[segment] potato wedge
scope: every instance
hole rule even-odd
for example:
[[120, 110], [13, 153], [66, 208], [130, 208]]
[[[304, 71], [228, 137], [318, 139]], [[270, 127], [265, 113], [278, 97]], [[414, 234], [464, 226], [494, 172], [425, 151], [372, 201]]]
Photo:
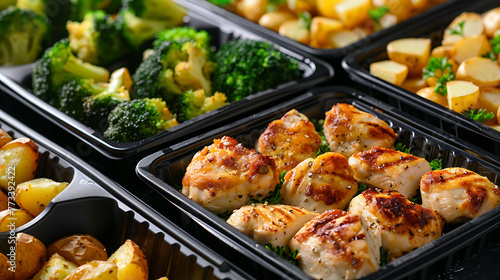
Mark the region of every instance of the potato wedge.
[[293, 14], [287, 11], [278, 11], [274, 12], [268, 12], [261, 17], [258, 22], [261, 25], [276, 32], [279, 32], [279, 29], [282, 23], [288, 20], [291, 20], [296, 18]]
[[448, 108], [456, 112], [462, 113], [460, 112], [466, 111], [470, 108], [475, 108], [479, 98], [479, 87], [470, 82], [466, 81], [451, 81], [446, 84], [448, 95], [447, 93], [448, 101]]
[[92, 261], [80, 266], [69, 275], [65, 280], [117, 280], [117, 268], [115, 264], [111, 262], [105, 261]]
[[494, 61], [490, 59], [481, 57], [471, 57], [460, 64], [456, 74], [458, 80], [463, 80], [472, 82], [476, 85], [480, 87], [495, 87], [500, 85], [500, 66]]
[[6, 190], [8, 190], [9, 182], [14, 182], [16, 185], [34, 178], [38, 162], [38, 148], [32, 140], [28, 138], [18, 138], [18, 139], [11, 141], [0, 148], [0, 186]]
[[61, 238], [50, 245], [47, 249], [48, 256], [57, 253], [67, 260], [79, 266], [94, 260], [104, 261], [108, 259], [108, 256], [105, 248], [99, 240], [92, 236], [87, 234], [76, 234]]
[[46, 247], [41, 241], [34, 237], [28, 234], [22, 233], [17, 233], [16, 238], [16, 268], [14, 278], [16, 280], [24, 280], [35, 275], [42, 267], [46, 260]]
[[343, 27], [343, 23], [337, 20], [332, 19], [325, 17], [316, 16], [312, 19], [310, 28], [311, 40], [311, 46], [318, 48], [324, 47], [326, 45], [330, 45], [329, 38], [331, 33], [340, 31]]
[[0, 148], [2, 147], [9, 142], [13, 140], [11, 136], [5, 131], [1, 129], [0, 130]]
[[339, 18], [344, 24], [348, 28], [352, 28], [367, 20], [370, 17], [368, 12], [371, 7], [371, 0], [345, 0], [334, 6], [335, 11]]
[[33, 278], [32, 280], [63, 280], [74, 271], [77, 267], [77, 265], [64, 259], [63, 257], [56, 253], [50, 257], [50, 258], [43, 266]]
[[4, 192], [0, 191], [0, 211], [2, 211], [8, 209], [8, 197]]
[[31, 215], [36, 216], [42, 212], [46, 208], [50, 201], [66, 188], [70, 184], [66, 182], [56, 182], [50, 179], [44, 178], [39, 178], [24, 182], [16, 186], [16, 195], [15, 202], [23, 209], [30, 213]]
[[426, 81], [420, 78], [410, 78], [412, 79], [407, 79], [403, 82], [402, 87], [405, 89], [415, 93], [420, 90], [426, 87], [427, 87], [427, 85]]
[[[476, 13], [464, 12], [453, 20], [445, 30], [443, 36], [442, 45], [447, 45], [452, 46], [459, 41], [465, 38], [477, 36], [483, 34], [484, 29], [482, 16]], [[464, 35], [453, 34], [452, 30], [453, 30]], [[460, 28], [460, 23], [461, 25], [463, 21], [463, 28]]]
[[370, 74], [377, 77], [399, 86], [401, 86], [407, 76], [408, 72], [408, 68], [406, 65], [402, 64], [390, 60], [380, 61], [370, 64]]
[[448, 107], [448, 102], [447, 97], [446, 95], [442, 95], [435, 92], [435, 87], [427, 87], [421, 89], [416, 92], [416, 94], [429, 100], [441, 105], [445, 107]]
[[288, 20], [284, 22], [280, 25], [279, 32], [280, 35], [290, 38], [303, 44], [309, 44], [310, 40], [310, 32], [303, 22], [298, 19], [291, 19], [293, 20]]
[[493, 38], [496, 31], [500, 29], [500, 7], [499, 7], [492, 9], [484, 13], [482, 19], [483, 19], [484, 31], [484, 35], [485, 33], [488, 37]]
[[32, 220], [34, 217], [26, 211], [21, 209], [12, 209], [8, 210], [4, 210], [0, 212], [0, 232], [4, 232], [9, 231], [15, 228], [18, 228]]
[[491, 45], [488, 39], [485, 35], [479, 35], [477, 36], [464, 38], [458, 41], [454, 46], [451, 52], [451, 57], [459, 63], [459, 64], [472, 57], [481, 56], [486, 53], [490, 52], [492, 50]]
[[[484, 109], [488, 112], [494, 113], [496, 117], [497, 115], [498, 109], [500, 106], [500, 88], [485, 87], [480, 88], [480, 92], [477, 105], [476, 106], [477, 108]], [[488, 125], [493, 125], [500, 124], [497, 122], [497, 118], [493, 119], [482, 123]]]
[[118, 268], [118, 280], [148, 280], [148, 266], [146, 258], [139, 247], [139, 246], [129, 239], [115, 252], [111, 255], [108, 261], [112, 262], [116, 264]]
[[396, 62], [406, 65], [408, 68], [408, 77], [418, 77], [422, 75], [422, 69], [427, 66], [430, 54], [431, 44], [431, 40], [426, 38], [405, 38], [392, 41], [387, 46], [387, 51], [389, 59]]
[[11, 280], [15, 279], [14, 278], [14, 276], [13, 272], [14, 268], [12, 267], [11, 266], [10, 261], [8, 257], [1, 253], [0, 254], [0, 279]]

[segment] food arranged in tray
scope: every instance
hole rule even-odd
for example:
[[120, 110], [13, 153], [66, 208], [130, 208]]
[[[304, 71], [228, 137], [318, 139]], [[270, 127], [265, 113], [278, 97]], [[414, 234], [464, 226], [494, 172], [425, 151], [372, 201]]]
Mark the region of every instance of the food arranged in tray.
[[[68, 36], [49, 47], [35, 63], [32, 72], [17, 80], [25, 81], [21, 84], [39, 98], [23, 97], [46, 113], [54, 122], [64, 124], [70, 118], [80, 122], [79, 127], [69, 129], [79, 131], [79, 137], [92, 138], [95, 146], [111, 146], [109, 153], [119, 153], [130, 147], [127, 153], [136, 153], [138, 145], [156, 140], [160, 142], [169, 139], [157, 135], [165, 131], [174, 132], [195, 123], [191, 119], [206, 119], [215, 114], [225, 118], [278, 98], [328, 78], [332, 75], [332, 68], [312, 58], [306, 58], [271, 44], [236, 27], [228, 31], [227, 26], [188, 12], [182, 7], [171, 1], [130, 0], [124, 2], [116, 14], [109, 14], [102, 10], [87, 12], [81, 21], [68, 21], [66, 25]], [[14, 94], [24, 95], [28, 92], [13, 83]], [[66, 115], [62, 116], [40, 102], [45, 102]], [[13, 82], [2, 76], [2, 81], [8, 85]], [[261, 102], [249, 106], [249, 99]], [[136, 145], [126, 145], [130, 142], [141, 142]], [[93, 130], [92, 135], [88, 135], [89, 129]], [[204, 127], [198, 123], [195, 127]]]
[[[247, 275], [194, 239], [168, 220], [131, 195], [105, 176], [67, 152], [0, 111], [0, 129], [8, 133], [1, 133], [2, 143], [8, 142], [1, 149], [2, 172], [8, 170], [7, 179], [14, 183], [6, 186], [18, 185], [16, 191], [9, 190], [8, 195], [6, 221], [2, 217], [2, 231], [0, 235], [0, 279], [157, 279], [167, 277], [171, 279], [252, 279]], [[36, 143], [37, 165], [29, 172], [22, 168], [29, 167], [34, 154], [18, 143]], [[11, 217], [10, 212], [20, 211], [16, 204], [33, 217], [20, 224], [24, 218], [16, 214]], [[8, 222], [7, 229], [3, 230], [5, 222]]]
[[[491, 164], [435, 138], [430, 130], [422, 131], [422, 126], [398, 111], [348, 88], [327, 88], [298, 98], [259, 114], [177, 145], [147, 157], [140, 162], [137, 169], [139, 176], [180, 207], [221, 234], [219, 238], [226, 242], [238, 245], [260, 256], [259, 264], [271, 271], [277, 267], [281, 277], [293, 279], [323, 278], [327, 275], [335, 275], [343, 279], [391, 279], [404, 276], [430, 265], [438, 258], [448, 256], [447, 244], [469, 235], [468, 230], [472, 224], [479, 225], [487, 233], [497, 214], [500, 194], [498, 189], [500, 170]], [[289, 263], [267, 253], [268, 249], [286, 257]], [[428, 257], [439, 250], [439, 256]], [[466, 242], [454, 246], [466, 246]]]

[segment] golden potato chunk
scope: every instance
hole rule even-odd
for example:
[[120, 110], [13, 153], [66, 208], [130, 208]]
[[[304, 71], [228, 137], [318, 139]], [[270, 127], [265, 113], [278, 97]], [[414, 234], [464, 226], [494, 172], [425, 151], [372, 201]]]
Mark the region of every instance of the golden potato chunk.
[[481, 57], [471, 57], [460, 64], [460, 65], [457, 71], [457, 79], [462, 80], [469, 81], [480, 87], [497, 87], [500, 83], [500, 66], [494, 61], [490, 59]]
[[22, 233], [17, 233], [16, 238], [16, 267], [14, 277], [15, 280], [24, 280], [34, 275], [41, 269], [44, 264], [46, 260], [46, 247], [41, 241], [34, 237], [28, 234]]
[[261, 16], [265, 14], [268, 5], [268, 1], [266, 0], [241, 0], [236, 3], [236, 13], [245, 18], [255, 22], [258, 22]]
[[411, 79], [406, 79], [402, 85], [402, 87], [409, 91], [416, 93], [418, 91], [426, 87], [427, 87], [427, 85], [426, 81], [420, 78], [409, 78]]
[[466, 111], [470, 108], [475, 108], [478, 101], [479, 95], [479, 87], [470, 82], [466, 81], [451, 81], [446, 84], [448, 95], [447, 93], [448, 101], [448, 108], [456, 112], [462, 113], [460, 112]]
[[12, 187], [13, 182], [16, 185], [34, 178], [38, 162], [38, 148], [32, 140], [28, 138], [18, 138], [18, 139], [11, 141], [0, 148], [0, 186], [6, 190], [9, 190], [9, 183]]
[[484, 13], [482, 18], [484, 27], [484, 32], [487, 36], [491, 38], [495, 36], [495, 32], [497, 32], [500, 28], [500, 7], [497, 7]]
[[316, 6], [318, 13], [322, 16], [334, 19], [339, 19], [339, 18], [335, 9], [334, 10], [334, 6], [344, 1], [345, 0], [316, 0]]
[[11, 280], [15, 279], [14, 278], [14, 274], [13, 273], [14, 267], [12, 267], [9, 258], [0, 252], [0, 279]]
[[422, 75], [422, 69], [427, 66], [430, 54], [431, 44], [431, 40], [426, 38], [405, 38], [392, 41], [387, 46], [387, 51], [389, 59], [395, 62], [406, 65], [408, 68], [408, 76], [413, 77], [418, 77]]
[[263, 26], [276, 32], [279, 32], [279, 29], [282, 23], [288, 20], [291, 20], [296, 18], [293, 14], [287, 11], [276, 11], [274, 12], [269, 12], [265, 14], [260, 18], [258, 23]]
[[97, 260], [104, 261], [108, 259], [106, 249], [99, 240], [92, 236], [87, 234], [76, 234], [61, 238], [50, 245], [47, 249], [48, 256], [57, 253], [67, 260], [80, 266], [91, 261]]
[[8, 197], [4, 192], [0, 191], [0, 211], [2, 211], [8, 209]]
[[344, 24], [348, 28], [352, 28], [367, 20], [370, 17], [368, 12], [371, 7], [371, 0], [345, 0], [334, 6], [335, 11], [339, 18]]
[[438, 93], [435, 92], [435, 87], [426, 87], [416, 92], [416, 94], [422, 97], [439, 104], [445, 107], [448, 107], [448, 100], [446, 95], [442, 95]]
[[310, 40], [310, 32], [307, 27], [303, 22], [298, 19], [291, 19], [293, 20], [288, 20], [284, 22], [280, 25], [279, 32], [280, 35], [290, 38], [303, 44], [309, 44]]
[[402, 64], [389, 60], [375, 62], [370, 65], [370, 74], [377, 77], [394, 84], [400, 86], [402, 85], [406, 78], [408, 73], [408, 68], [406, 65]]
[[446, 46], [442, 45], [442, 46], [435, 47], [431, 52], [431, 57], [435, 57], [439, 58], [441, 57], [445, 57], [449, 59], [451, 58], [451, 52], [453, 48], [453, 46]]
[[[497, 116], [497, 112], [500, 107], [500, 88], [485, 87], [480, 88], [480, 92], [477, 105], [476, 106], [477, 108], [484, 109], [489, 113], [493, 113]], [[493, 119], [482, 123], [488, 125], [495, 125], [500, 124], [497, 122], [497, 118]]]
[[56, 253], [50, 257], [50, 258], [43, 266], [33, 278], [32, 280], [63, 280], [74, 271], [77, 267], [77, 265], [64, 259], [63, 257]]
[[108, 261], [112, 262], [116, 264], [118, 268], [118, 280], [147, 280], [149, 276], [148, 275], [148, 267], [147, 260], [138, 245], [133, 242], [132, 240], [128, 239], [118, 250], [111, 255]]
[[490, 52], [492, 50], [491, 45], [488, 39], [485, 35], [479, 35], [472, 37], [467, 37], [460, 40], [456, 43], [451, 51], [451, 57], [459, 63], [459, 64], [472, 57], [481, 56], [486, 53]]
[[352, 44], [358, 41], [362, 38], [359, 32], [347, 30], [341, 30], [343, 31], [334, 32], [329, 35], [329, 39], [328, 40], [333, 48], [342, 48]]
[[0, 148], [2, 147], [9, 142], [13, 140], [11, 136], [5, 131], [1, 129], [0, 130]]
[[319, 48], [330, 44], [329, 37], [331, 33], [340, 31], [343, 27], [343, 23], [337, 20], [331, 19], [330, 18], [317, 16], [312, 19], [310, 28], [311, 40], [311, 46]]
[[472, 37], [483, 34], [484, 29], [482, 16], [476, 13], [464, 12], [453, 20], [445, 30], [443, 36], [442, 45], [447, 45], [452, 46], [464, 38]]
[[117, 280], [117, 268], [115, 264], [111, 262], [105, 261], [92, 261], [80, 266], [64, 279], [67, 280]]
[[4, 232], [9, 231], [15, 228], [18, 228], [27, 223], [31, 221], [34, 217], [26, 211], [21, 209], [11, 209], [9, 210], [4, 210], [0, 212], [0, 232]]
[[50, 179], [44, 178], [37, 178], [17, 185], [15, 202], [22, 208], [31, 214], [31, 215], [36, 216], [42, 212], [45, 209], [52, 199], [65, 189], [70, 183], [64, 182], [56, 182]]

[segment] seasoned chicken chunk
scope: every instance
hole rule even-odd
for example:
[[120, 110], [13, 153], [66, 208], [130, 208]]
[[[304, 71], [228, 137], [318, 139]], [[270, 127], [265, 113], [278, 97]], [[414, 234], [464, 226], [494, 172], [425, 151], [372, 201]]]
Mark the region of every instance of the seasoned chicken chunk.
[[188, 167], [182, 181], [182, 193], [188, 197], [214, 213], [220, 213], [228, 210], [231, 211], [247, 204], [251, 197], [259, 196], [267, 196], [269, 192], [273, 190], [279, 182], [279, 176], [273, 159], [268, 156], [257, 153], [244, 147], [231, 137], [224, 136], [222, 139], [215, 139], [213, 144], [196, 153]]
[[289, 171], [302, 161], [315, 155], [319, 149], [321, 141], [321, 137], [315, 129], [314, 125], [310, 122], [306, 116], [294, 109], [285, 114], [280, 120], [276, 120], [269, 124], [266, 130], [260, 136], [256, 144], [256, 150], [261, 153], [271, 156], [275, 160], [279, 175], [284, 171]]
[[358, 183], [365, 183], [374, 187], [386, 190], [395, 190], [409, 198], [415, 196], [419, 187], [421, 177], [426, 173], [432, 170], [430, 165], [425, 159], [401, 152], [390, 149], [383, 148], [377, 146], [363, 152], [359, 152], [353, 155], [349, 159], [349, 164], [354, 170], [354, 177]]
[[306, 224], [292, 239], [289, 244], [290, 248], [298, 251], [297, 259], [303, 271], [313, 278], [325, 280], [358, 279], [376, 271], [379, 267], [380, 253], [379, 249], [381, 245], [380, 236], [375, 234], [369, 230], [367, 224], [360, 215], [348, 213], [338, 209], [335, 209], [324, 212]]
[[423, 205], [437, 211], [443, 218], [446, 222], [451, 223], [464, 222], [482, 215], [500, 204], [500, 191], [497, 186], [486, 178], [472, 171], [462, 168], [447, 168], [447, 169], [432, 171], [424, 175], [421, 179], [421, 193]]
[[318, 215], [318, 213], [308, 211], [301, 208], [285, 205], [252, 204], [244, 206], [239, 209], [234, 211], [232, 215], [228, 218], [227, 222], [234, 227], [260, 244], [272, 244], [274, 247], [279, 246], [285, 247], [295, 234], [304, 224]]
[[318, 156], [316, 159], [308, 159], [302, 162], [286, 174], [284, 180], [280, 195], [283, 199], [281, 203], [302, 207], [310, 211], [322, 212], [332, 209], [344, 209], [349, 203], [352, 198], [357, 192], [358, 186], [353, 176], [353, 169], [350, 167], [346, 158], [340, 154], [329, 152]]
[[352, 199], [349, 208], [349, 212], [362, 215], [366, 220], [371, 230], [380, 233], [384, 250], [389, 251], [389, 257], [393, 259], [397, 258], [440, 237], [444, 226], [444, 222], [438, 214], [433, 210], [411, 202], [403, 195], [395, 191], [389, 191], [385, 190], [381, 192], [374, 189], [369, 189]]
[[371, 147], [378, 146], [388, 148], [392, 147], [396, 139], [397, 135], [387, 123], [380, 119], [368, 113], [359, 110], [352, 105], [340, 103], [331, 108], [326, 114], [324, 125], [324, 135], [330, 146], [331, 151], [339, 153], [348, 158], [355, 153], [370, 149]]

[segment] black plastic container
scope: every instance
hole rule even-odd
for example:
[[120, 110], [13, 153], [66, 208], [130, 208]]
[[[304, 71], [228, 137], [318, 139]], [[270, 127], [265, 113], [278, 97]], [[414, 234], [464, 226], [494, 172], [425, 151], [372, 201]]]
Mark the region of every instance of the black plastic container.
[[[147, 258], [151, 280], [166, 276], [170, 279], [254, 279], [195, 239], [145, 204], [134, 197], [96, 170], [4, 113], [0, 110], [0, 128], [6, 131], [15, 138], [29, 137], [38, 145], [40, 155], [36, 178], [44, 177], [59, 181], [71, 182], [69, 186], [54, 199], [41, 214], [31, 221], [15, 230], [35, 236], [47, 246], [58, 239], [67, 235], [81, 233], [90, 234], [99, 239], [111, 254], [129, 238], [139, 245]], [[11, 232], [2, 232], [0, 236], [0, 252], [7, 254], [9, 249], [8, 238]]]
[[417, 95], [409, 91], [371, 75], [369, 71], [369, 65], [373, 62], [388, 59], [386, 48], [387, 44], [395, 39], [414, 37], [426, 37], [432, 40], [433, 46], [437, 46], [442, 39], [442, 35], [444, 30], [456, 16], [465, 11], [471, 12], [482, 13], [490, 9], [500, 6], [500, 1], [462, 1], [465, 3], [459, 4], [460, 9], [444, 11], [430, 23], [422, 27], [417, 26], [403, 32], [397, 32], [375, 43], [364, 49], [353, 53], [345, 58], [342, 63], [352, 80], [368, 87], [382, 96], [388, 98], [387, 102], [399, 104], [403, 110], [440, 128], [460, 138], [464, 139], [493, 153], [500, 159], [500, 132], [478, 122], [472, 120], [460, 114]]
[[[270, 122], [281, 117], [288, 111], [294, 108], [303, 113], [311, 119], [323, 119], [325, 114], [334, 104], [341, 103], [351, 104], [384, 120], [398, 133], [398, 141], [410, 147], [413, 154], [431, 160], [437, 158], [442, 159], [443, 167], [463, 167], [487, 177], [496, 184], [500, 184], [500, 170], [498, 163], [490, 162], [492, 155], [450, 135], [439, 131], [399, 111], [356, 90], [345, 87], [327, 87], [304, 94], [294, 99], [237, 122], [155, 153], [141, 160], [137, 167], [138, 176], [149, 184], [162, 195], [167, 198], [192, 217], [192, 221], [186, 221], [188, 227], [189, 222], [195, 221], [201, 224], [220, 239], [224, 243], [235, 249], [259, 257], [253, 258], [254, 266], [265, 268], [256, 272], [259, 279], [311, 279], [297, 267], [280, 258], [199, 205], [182, 194], [173, 186], [180, 185], [186, 169], [193, 155], [204, 147], [213, 143], [213, 139], [227, 135], [235, 138], [246, 147], [253, 147], [255, 142]], [[451, 255], [462, 248], [469, 246], [495, 228], [500, 224], [500, 208], [496, 208], [486, 214], [455, 228], [447, 225], [446, 234], [438, 239], [394, 261], [364, 279], [399, 279], [413, 277], [425, 279], [440, 270], [444, 270], [446, 266], [430, 269], [432, 264]], [[237, 261], [250, 273], [254, 269], [249, 262]]]
[[[18, 100], [45, 118], [54, 123], [97, 150], [108, 158], [117, 159], [125, 158], [159, 145], [176, 141], [190, 134], [196, 133], [234, 117], [262, 107], [273, 102], [281, 101], [293, 94], [327, 80], [333, 76], [333, 68], [326, 63], [305, 53], [290, 50], [276, 45], [276, 48], [299, 61], [299, 68], [304, 71], [302, 78], [296, 81], [292, 81], [264, 91], [259, 92], [235, 102], [221, 108], [175, 126], [168, 130], [143, 140], [129, 143], [119, 143], [106, 139], [101, 132], [84, 125], [56, 109], [32, 94], [30, 90], [31, 86], [31, 67], [23, 68], [14, 80], [0, 74], [0, 82], [8, 88], [4, 91]], [[226, 42], [236, 38], [248, 38], [266, 41], [267, 40], [231, 23], [222, 17], [207, 12], [199, 13], [192, 11], [188, 13], [187, 26], [205, 30], [212, 36], [212, 44], [217, 47]], [[132, 61], [140, 60], [142, 54], [138, 57], [132, 57], [122, 62], [126, 65]], [[183, 1], [176, 1], [182, 5]]]

